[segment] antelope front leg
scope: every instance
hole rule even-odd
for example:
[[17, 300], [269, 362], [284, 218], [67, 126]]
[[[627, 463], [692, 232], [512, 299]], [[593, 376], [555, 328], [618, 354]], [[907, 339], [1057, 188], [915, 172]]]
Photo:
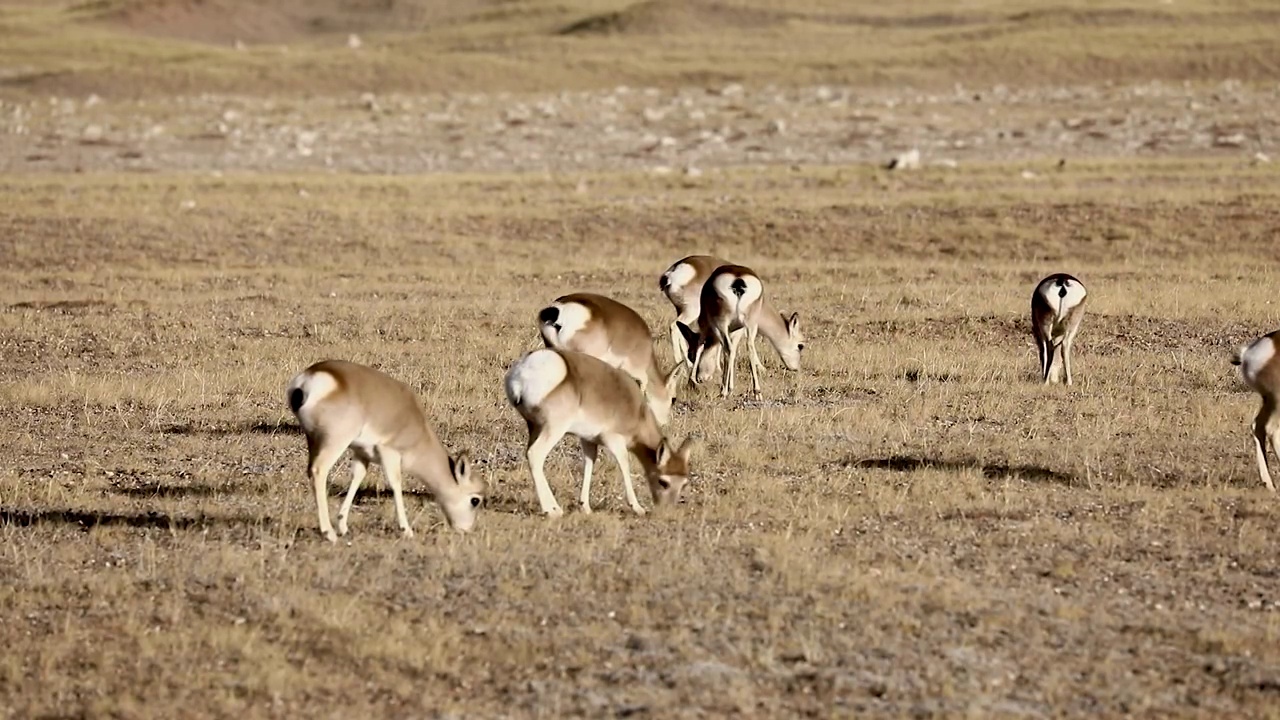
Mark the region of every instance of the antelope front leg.
[[367, 473], [370, 458], [362, 453], [354, 453], [352, 460], [352, 476], [351, 483], [343, 503], [340, 508], [337, 519], [337, 534], [344, 537], [348, 531], [348, 518], [358, 491]]
[[397, 521], [405, 538], [412, 538], [414, 533], [408, 521], [403, 499], [401, 467], [401, 454], [383, 449], [380, 453], [380, 458], [386, 478], [392, 490]]
[[646, 515], [646, 510], [639, 502], [635, 492], [629, 468], [629, 451], [625, 440], [617, 436], [612, 436], [605, 440], [606, 447], [613, 456], [618, 465], [623, 478], [626, 500], [633, 511], [638, 515]]
[[598, 455], [598, 444], [585, 438], [580, 438], [584, 464], [584, 471], [580, 497], [580, 505], [584, 513], [591, 513], [590, 500], [590, 489], [594, 465]]

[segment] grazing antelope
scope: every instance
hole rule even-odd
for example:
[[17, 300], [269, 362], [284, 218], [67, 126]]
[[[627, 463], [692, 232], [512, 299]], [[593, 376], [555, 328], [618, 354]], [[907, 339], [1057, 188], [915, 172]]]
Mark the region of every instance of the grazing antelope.
[[786, 318], [772, 308], [765, 296], [762, 282], [755, 272], [743, 266], [729, 264], [717, 268], [703, 285], [696, 331], [683, 323], [677, 323], [690, 349], [688, 361], [691, 381], [699, 384], [702, 379], [702, 357], [709, 347], [721, 345], [722, 397], [727, 397], [733, 390], [738, 341], [746, 334], [750, 360], [753, 393], [758, 397], [761, 393], [759, 372], [762, 367], [756, 345], [757, 334], [762, 333], [773, 346], [789, 370], [799, 370], [805, 342], [797, 312]]
[[677, 366], [664, 375], [657, 365], [650, 329], [645, 320], [632, 308], [608, 297], [589, 293], [575, 293], [560, 297], [539, 312], [538, 317], [540, 332], [546, 347], [583, 352], [622, 370], [638, 381], [659, 424], [666, 425], [670, 420]]
[[669, 327], [674, 359], [677, 364], [686, 363], [689, 349], [685, 336], [678, 330], [678, 322], [691, 327], [696, 323], [701, 307], [700, 299], [703, 286], [714, 270], [730, 262], [711, 255], [691, 255], [674, 262], [659, 278], [659, 287], [675, 308], [677, 315]]
[[1269, 438], [1272, 450], [1280, 458], [1280, 449], [1276, 446], [1280, 437], [1280, 427], [1277, 423], [1276, 411], [1280, 389], [1280, 361], [1277, 357], [1277, 347], [1280, 343], [1280, 329], [1259, 338], [1237, 350], [1232, 356], [1231, 363], [1238, 366], [1242, 378], [1248, 386], [1260, 394], [1262, 405], [1255, 419], [1253, 431], [1258, 469], [1261, 478], [1268, 490], [1276, 491], [1267, 466], [1267, 443]]
[[[465, 454], [451, 458], [431, 427], [412, 390], [407, 385], [373, 368], [340, 360], [327, 360], [315, 363], [298, 374], [287, 385], [288, 404], [302, 426], [308, 442], [308, 473], [314, 485], [320, 531], [330, 542], [347, 533], [348, 517], [356, 494], [371, 462], [380, 463], [393, 494], [397, 522], [406, 538], [414, 535], [406, 515], [402, 494], [402, 469], [424, 480], [452, 527], [463, 532], [471, 530], [487, 490], [487, 483], [470, 480], [470, 465]], [[336, 535], [330, 522], [326, 483], [330, 471], [349, 447], [353, 455], [351, 484], [338, 513]]]
[[[1073, 383], [1071, 363], [1072, 345], [1084, 315], [1087, 293], [1084, 285], [1076, 278], [1064, 272], [1045, 277], [1035, 288], [1031, 301], [1031, 324], [1038, 351], [1043, 380], [1045, 384], [1062, 382], [1064, 374], [1066, 385]], [[1055, 352], [1060, 347], [1061, 353]]]
[[525, 354], [510, 367], [504, 382], [507, 399], [527, 422], [529, 434], [527, 457], [541, 510], [552, 517], [564, 514], [545, 477], [544, 466], [548, 453], [568, 433], [580, 439], [585, 464], [580, 499], [583, 512], [590, 512], [590, 484], [599, 446], [603, 445], [615, 459], [622, 475], [627, 502], [635, 513], [642, 515], [646, 512], [637, 499], [630, 474], [628, 453], [634, 453], [641, 463], [655, 507], [677, 503], [689, 474], [689, 457], [695, 440], [689, 438], [676, 450], [663, 434], [635, 381], [624, 372], [592, 356], [570, 350], [540, 349]]

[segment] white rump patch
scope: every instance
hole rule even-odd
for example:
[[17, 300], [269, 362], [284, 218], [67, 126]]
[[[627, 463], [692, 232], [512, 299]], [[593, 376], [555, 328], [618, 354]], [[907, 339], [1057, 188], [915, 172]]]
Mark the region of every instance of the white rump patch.
[[668, 293], [677, 295], [682, 293], [683, 289], [691, 282], [695, 279], [697, 272], [695, 267], [688, 263], [680, 263], [670, 270], [666, 275], [668, 282]]
[[562, 357], [551, 349], [539, 349], [522, 356], [509, 370], [505, 379], [505, 387], [508, 400], [513, 406], [536, 407], [553, 391], [562, 384], [567, 376], [567, 367]]
[[[714, 287], [717, 295], [723, 299], [727, 306], [735, 310], [738, 317], [743, 317], [746, 309], [759, 300], [763, 292], [763, 287], [759, 278], [751, 275], [740, 276], [729, 273], [723, 273], [715, 278]], [[741, 299], [733, 292], [732, 285], [739, 279], [745, 283], [745, 289]]]
[[554, 347], [563, 348], [589, 323], [592, 318], [591, 312], [586, 306], [571, 302], [569, 303], [554, 303], [553, 307], [558, 308], [559, 314], [554, 326], [545, 327], [545, 335], [550, 337]]
[[1252, 387], [1254, 386], [1258, 375], [1273, 359], [1276, 351], [1275, 344], [1271, 338], [1264, 336], [1246, 347], [1241, 354], [1240, 372], [1244, 380]]
[[[1085, 287], [1080, 282], [1068, 279], [1064, 283], [1063, 287], [1059, 288], [1053, 280], [1047, 280], [1041, 283], [1037, 291], [1046, 301], [1054, 313], [1056, 320], [1060, 321], [1069, 311], [1079, 305], [1085, 298], [1087, 293]], [[1064, 296], [1062, 290], [1066, 291]]]
[[297, 388], [302, 389], [304, 394], [304, 403], [300, 408], [300, 412], [312, 407], [321, 400], [338, 390], [338, 382], [330, 373], [322, 371], [300, 373], [291, 382], [289, 388], [290, 393]]

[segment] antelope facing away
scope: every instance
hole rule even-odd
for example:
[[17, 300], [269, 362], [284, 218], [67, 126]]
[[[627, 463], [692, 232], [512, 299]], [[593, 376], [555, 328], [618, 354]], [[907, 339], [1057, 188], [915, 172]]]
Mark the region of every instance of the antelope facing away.
[[642, 515], [646, 512], [637, 499], [631, 479], [628, 453], [635, 453], [643, 469], [655, 508], [677, 502], [689, 476], [689, 457], [695, 440], [688, 438], [677, 450], [664, 435], [635, 381], [624, 372], [590, 355], [568, 350], [540, 349], [524, 354], [510, 367], [504, 382], [507, 399], [527, 422], [529, 434], [527, 458], [541, 510], [552, 517], [564, 514], [546, 479], [544, 465], [550, 450], [568, 433], [580, 439], [584, 460], [584, 470], [580, 501], [583, 512], [590, 512], [590, 484], [599, 446], [603, 445], [615, 459], [622, 475], [627, 502], [635, 513]]
[[[326, 360], [313, 364], [292, 378], [287, 387], [288, 403], [306, 435], [309, 455], [308, 472], [314, 486], [320, 531], [330, 542], [347, 533], [350, 509], [371, 462], [380, 463], [393, 495], [397, 522], [405, 537], [413, 537], [402, 497], [402, 469], [424, 480], [452, 527], [463, 532], [471, 530], [488, 485], [470, 479], [470, 465], [465, 455], [450, 457], [429, 423], [415, 395], [407, 385], [373, 368], [341, 360]], [[336, 534], [330, 522], [326, 483], [330, 471], [349, 447], [353, 455], [351, 484], [338, 513]]]
[[1071, 364], [1072, 346], [1085, 312], [1087, 292], [1084, 286], [1077, 278], [1065, 273], [1059, 273], [1043, 278], [1035, 288], [1031, 301], [1031, 324], [1038, 351], [1043, 380], [1045, 384], [1062, 382], [1065, 375], [1065, 383], [1070, 386], [1073, 381]]
[[763, 284], [755, 272], [745, 266], [729, 264], [715, 269], [704, 284], [700, 295], [700, 310], [695, 330], [682, 322], [677, 325], [690, 349], [688, 360], [691, 381], [699, 384], [702, 379], [702, 357], [714, 345], [721, 345], [722, 397], [727, 397], [733, 391], [738, 342], [745, 332], [749, 351], [753, 393], [758, 397], [761, 393], [759, 373], [762, 366], [756, 346], [757, 335], [762, 332], [778, 353], [786, 367], [793, 371], [799, 370], [805, 342], [797, 312], [786, 318], [773, 309], [765, 296]]
[[[700, 312], [702, 288], [714, 270], [721, 266], [731, 264], [726, 260], [710, 255], [691, 255], [674, 262], [659, 278], [659, 288], [675, 308], [677, 314], [669, 328], [674, 360], [678, 364], [686, 363], [690, 348], [684, 335], [678, 328], [679, 322], [691, 328], [695, 325]], [[710, 360], [714, 359], [719, 350], [717, 345], [715, 351], [706, 353]]]
[[1231, 363], [1238, 366], [1242, 378], [1247, 385], [1261, 395], [1262, 404], [1254, 422], [1253, 432], [1258, 469], [1261, 480], [1270, 491], [1276, 491], [1267, 466], [1267, 444], [1269, 439], [1272, 451], [1280, 458], [1280, 449], [1276, 446], [1280, 437], [1280, 424], [1276, 415], [1277, 404], [1280, 393], [1280, 361], [1277, 357], [1277, 347], [1280, 342], [1280, 329], [1265, 335], [1238, 349], [1232, 356]]
[[665, 375], [657, 365], [650, 328], [642, 317], [627, 305], [602, 295], [587, 293], [575, 293], [560, 297], [539, 312], [538, 318], [541, 335], [547, 348], [570, 350], [586, 353], [622, 370], [638, 381], [659, 424], [664, 426], [669, 422], [674, 395], [677, 364]]

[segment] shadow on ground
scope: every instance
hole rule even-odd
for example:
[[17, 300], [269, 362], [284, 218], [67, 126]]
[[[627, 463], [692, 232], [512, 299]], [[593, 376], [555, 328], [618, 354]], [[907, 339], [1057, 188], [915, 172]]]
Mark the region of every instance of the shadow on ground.
[[1069, 487], [1078, 485], [1079, 481], [1074, 475], [1039, 466], [1029, 465], [983, 464], [973, 459], [951, 460], [935, 458], [896, 455], [880, 458], [851, 459], [840, 463], [846, 467], [852, 467], [889, 470], [896, 472], [911, 472], [927, 469], [949, 470], [957, 472], [976, 469], [989, 479], [1003, 480], [1018, 479], [1043, 483], [1054, 483]]
[[87, 529], [94, 527], [120, 527], [183, 530], [205, 528], [217, 526], [239, 526], [259, 524], [275, 524], [274, 520], [269, 518], [240, 516], [221, 517], [204, 515], [192, 516], [178, 516], [156, 511], [133, 513], [96, 512], [72, 510], [25, 510], [0, 508], [0, 526], [28, 527], [49, 524], [77, 526]]
[[167, 435], [222, 437], [249, 434], [263, 434], [268, 435], [285, 434], [298, 435], [302, 434], [301, 427], [295, 423], [283, 422], [262, 422], [233, 425], [224, 427], [216, 426], [203, 427], [190, 424], [179, 424], [171, 425], [161, 429], [161, 433]]

